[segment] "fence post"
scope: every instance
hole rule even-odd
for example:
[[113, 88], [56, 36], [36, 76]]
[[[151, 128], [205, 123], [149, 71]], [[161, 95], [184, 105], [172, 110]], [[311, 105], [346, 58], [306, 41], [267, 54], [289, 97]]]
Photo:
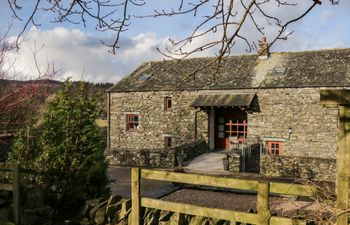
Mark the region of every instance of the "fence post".
[[131, 219], [132, 225], [140, 225], [141, 223], [141, 218], [140, 213], [141, 209], [140, 202], [141, 198], [140, 193], [140, 168], [132, 168], [131, 171], [131, 192], [132, 208], [131, 212], [132, 216]]
[[337, 225], [348, 225], [348, 217], [349, 213], [345, 212], [349, 207], [349, 185], [348, 183], [350, 175], [350, 169], [349, 171], [350, 163], [350, 90], [341, 89], [343, 90], [321, 90], [320, 95], [320, 101], [322, 105], [329, 107], [338, 107], [339, 117], [339, 122], [338, 131], [339, 129], [338, 143], [336, 175], [336, 187], [337, 205], [337, 209], [339, 209], [340, 213], [337, 217]]
[[[349, 206], [348, 197], [349, 199], [349, 178], [350, 142], [350, 106], [345, 106], [339, 105], [339, 134], [337, 162], [337, 173], [336, 186], [337, 204], [337, 208], [342, 211], [346, 210]], [[344, 213], [337, 217], [337, 225], [348, 225], [348, 213]]]
[[269, 183], [267, 182], [263, 182], [259, 181], [258, 185], [257, 202], [258, 223], [258, 225], [269, 225], [269, 221], [271, 217], [271, 215], [269, 207]]
[[16, 225], [20, 225], [21, 221], [20, 220], [20, 167], [17, 163], [13, 169], [13, 207], [14, 217], [14, 221]]

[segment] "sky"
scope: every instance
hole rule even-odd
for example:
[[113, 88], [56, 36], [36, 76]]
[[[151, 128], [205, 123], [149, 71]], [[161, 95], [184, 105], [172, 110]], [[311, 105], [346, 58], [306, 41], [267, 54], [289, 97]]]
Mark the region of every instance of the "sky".
[[[92, 82], [116, 82], [134, 70], [141, 64], [148, 61], [161, 60], [165, 58], [155, 48], [163, 49], [172, 48], [168, 38], [178, 40], [187, 36], [199, 22], [203, 20], [202, 16], [208, 14], [210, 7], [199, 10], [197, 18], [190, 15], [155, 19], [151, 18], [141, 19], [133, 15], [147, 15], [152, 13], [154, 9], [169, 9], [178, 7], [178, 1], [147, 0], [145, 5], [141, 7], [130, 7], [132, 19], [129, 30], [123, 33], [119, 43], [120, 47], [114, 55], [108, 52], [109, 48], [101, 44], [101, 40], [108, 41], [113, 40], [115, 33], [111, 32], [98, 32], [93, 25], [95, 21], [88, 20], [87, 28], [81, 25], [66, 23], [52, 23], [53, 15], [47, 12], [38, 14], [35, 18], [40, 26], [30, 25], [25, 34], [19, 50], [9, 52], [7, 56], [8, 61], [9, 73], [24, 73], [32, 79], [38, 76], [34, 61], [33, 52], [36, 52], [37, 61], [40, 68], [44, 68], [48, 62], [54, 62], [56, 69], [60, 71], [53, 79], [63, 80], [69, 77], [74, 80], [84, 80]], [[270, 50], [274, 52], [287, 51], [298, 51], [334, 48], [350, 48], [350, 1], [341, 0], [339, 5], [333, 6], [327, 1], [323, 0], [323, 4], [315, 8], [304, 18], [288, 29], [294, 33], [285, 41], [279, 41]], [[23, 26], [23, 22], [16, 20], [11, 20], [11, 11], [7, 4], [7, 0], [0, 0], [0, 32], [4, 32], [9, 23], [13, 23], [9, 35], [10, 40], [14, 40]], [[298, 16], [313, 0], [289, 0], [287, 1], [299, 4], [294, 7], [279, 7], [272, 5], [266, 10], [284, 20]], [[257, 42], [262, 37], [250, 23], [246, 23], [241, 33], [251, 41]], [[266, 25], [264, 31], [269, 41], [275, 34], [276, 28], [267, 24], [265, 19], [258, 16], [257, 20]], [[220, 30], [217, 32], [195, 41], [189, 47], [197, 46], [215, 39], [220, 35]], [[247, 54], [247, 47], [244, 42], [238, 40], [231, 54]], [[20, 13], [20, 17], [25, 18], [29, 17], [29, 11], [31, 4], [19, 1], [24, 6]], [[194, 56], [214, 56], [216, 52], [214, 48]], [[241, 9], [237, 6], [237, 16], [241, 13]]]

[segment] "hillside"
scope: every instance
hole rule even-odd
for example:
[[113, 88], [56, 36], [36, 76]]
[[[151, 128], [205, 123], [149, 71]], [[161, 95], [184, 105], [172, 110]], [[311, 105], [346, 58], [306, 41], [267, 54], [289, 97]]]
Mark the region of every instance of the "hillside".
[[[28, 124], [32, 119], [37, 118], [40, 114], [45, 109], [46, 99], [54, 94], [63, 87], [64, 82], [53, 80], [33, 80], [25, 81], [0, 79], [0, 161], [4, 160], [1, 155], [6, 155], [6, 153], [10, 148], [13, 137], [17, 131]], [[102, 112], [100, 117], [104, 118], [106, 114], [106, 98], [105, 91], [113, 85], [112, 83], [94, 83], [81, 81], [72, 83], [75, 90], [80, 90], [82, 83], [86, 88], [87, 94], [96, 96], [99, 100]]]

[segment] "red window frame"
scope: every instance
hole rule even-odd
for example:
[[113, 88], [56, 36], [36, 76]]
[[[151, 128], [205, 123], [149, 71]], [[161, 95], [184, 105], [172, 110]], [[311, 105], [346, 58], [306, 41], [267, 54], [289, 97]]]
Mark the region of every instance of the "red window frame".
[[167, 136], [165, 137], [164, 138], [164, 147], [167, 148], [172, 148], [172, 137]]
[[277, 155], [282, 156], [283, 151], [282, 146], [282, 142], [274, 141], [271, 141], [267, 142], [268, 153], [271, 155]]
[[164, 111], [167, 111], [172, 108], [172, 98], [168, 96], [166, 97], [164, 97]]
[[247, 141], [247, 133], [248, 125], [246, 120], [237, 120], [235, 121], [229, 120], [229, 122], [225, 124], [227, 126], [226, 131], [230, 137], [237, 137], [238, 141], [243, 143]]
[[127, 125], [126, 129], [131, 131], [136, 130], [137, 130], [138, 127], [140, 123], [140, 115], [138, 114], [127, 114], [126, 117], [126, 121]]

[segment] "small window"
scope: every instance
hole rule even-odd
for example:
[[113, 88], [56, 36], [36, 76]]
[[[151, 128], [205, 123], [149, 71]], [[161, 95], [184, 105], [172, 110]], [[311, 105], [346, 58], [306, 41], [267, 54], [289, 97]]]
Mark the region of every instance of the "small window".
[[127, 114], [127, 118], [126, 116], [127, 122], [127, 130], [136, 130], [138, 128], [139, 124], [139, 115], [137, 114]]
[[147, 81], [151, 76], [148, 74], [144, 74], [140, 77], [139, 78], [138, 80], [141, 81]]
[[164, 138], [164, 144], [165, 148], [171, 148], [172, 146], [172, 137], [167, 137], [169, 136], [165, 137]]
[[287, 70], [287, 68], [283, 67], [275, 67], [277, 68], [273, 68], [272, 73], [273, 76], [282, 76], [286, 74]]
[[270, 155], [280, 155], [281, 157], [282, 153], [282, 142], [267, 142], [268, 151]]
[[172, 108], [172, 101], [171, 97], [164, 97], [164, 111], [167, 111]]

